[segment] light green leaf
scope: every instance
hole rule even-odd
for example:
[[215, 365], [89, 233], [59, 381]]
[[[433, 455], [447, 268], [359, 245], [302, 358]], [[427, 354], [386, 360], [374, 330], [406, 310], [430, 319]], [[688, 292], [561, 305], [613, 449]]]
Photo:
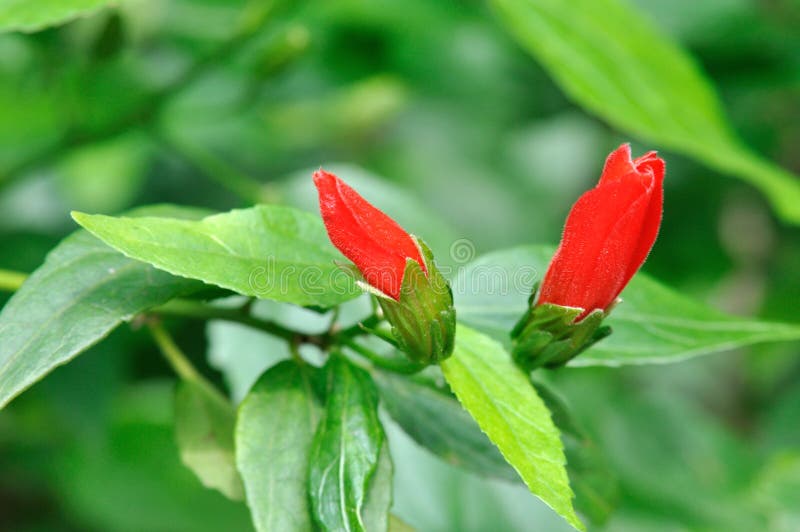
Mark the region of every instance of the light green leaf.
[[[622, 294], [622, 303], [615, 307], [605, 323], [612, 327], [612, 334], [569, 362], [570, 366], [642, 364], [677, 362], [691, 357], [719, 352], [763, 342], [800, 340], [800, 326], [735, 317], [724, 314], [673, 291], [644, 274], [638, 273]], [[544, 274], [554, 249], [548, 246], [527, 246], [494, 252], [478, 258], [462, 270], [453, 284], [458, 319], [508, 345], [510, 330], [525, 310], [533, 283]]]
[[243, 500], [243, 486], [235, 464], [234, 441], [235, 409], [217, 390], [210, 387], [207, 383], [193, 380], [182, 380], [178, 382], [175, 400], [175, 421], [176, 439], [181, 458], [184, 464], [195, 473], [206, 487], [217, 489], [229, 498], [236, 500]]
[[0, 32], [17, 30], [26, 31], [35, 31], [51, 25], [60, 24], [81, 16], [85, 16], [105, 6], [116, 4], [116, 0], [4, 0], [0, 5]]
[[478, 426], [475, 421], [460, 405], [449, 389], [437, 386], [433, 379], [420, 376], [408, 377], [386, 372], [374, 374], [383, 405], [395, 421], [419, 444], [453, 465], [470, 470], [480, 475], [515, 481], [520, 479]]
[[732, 132], [715, 91], [693, 59], [659, 30], [657, 26], [622, 0], [492, 0], [500, 17], [520, 43], [540, 61], [566, 93], [578, 103], [620, 129], [668, 148], [690, 155], [723, 172], [734, 174], [758, 188], [767, 196], [783, 219], [800, 224], [800, 182], [797, 177], [753, 153]]
[[[85, 231], [78, 231], [65, 239], [49, 253], [43, 265], [33, 272], [0, 312], [0, 405], [4, 406], [19, 393], [58, 366], [65, 363], [103, 338], [122, 322], [147, 309], [162, 304], [175, 297], [195, 291], [203, 287], [201, 283], [172, 276], [140, 262], [127, 259]], [[199, 218], [209, 212], [196, 209], [162, 206], [141, 209], [132, 214], [158, 214]]]
[[456, 345], [453, 355], [441, 363], [443, 373], [459, 401], [520, 475], [532, 493], [538, 497], [578, 530], [585, 529], [572, 507], [573, 494], [569, 485], [563, 448], [549, 411], [537, 394], [528, 378], [512, 362], [510, 356], [498, 342], [461, 324], [456, 333]]
[[236, 458], [237, 466], [244, 482], [246, 497], [256, 529], [265, 532], [278, 530], [304, 532], [312, 528], [308, 505], [307, 480], [308, 456], [319, 414], [307, 376], [302, 368], [292, 361], [283, 361], [267, 371], [252, 388], [240, 407], [236, 427]]
[[384, 437], [377, 410], [378, 396], [370, 377], [365, 371], [353, 365], [341, 356], [333, 355], [326, 366], [326, 401], [325, 414], [317, 429], [310, 456], [308, 491], [311, 503], [311, 513], [318, 527], [324, 530], [338, 530], [367, 531], [364, 510], [369, 484], [375, 473]]
[[339, 269], [334, 261], [344, 260], [330, 243], [321, 220], [318, 216], [281, 206], [259, 206], [208, 217], [198, 222], [165, 218], [128, 218], [72, 213], [77, 222], [111, 246], [132, 258], [149, 263], [158, 268], [180, 276], [202, 280], [246, 295], [303, 305], [329, 307], [353, 298], [360, 294], [349, 275]]

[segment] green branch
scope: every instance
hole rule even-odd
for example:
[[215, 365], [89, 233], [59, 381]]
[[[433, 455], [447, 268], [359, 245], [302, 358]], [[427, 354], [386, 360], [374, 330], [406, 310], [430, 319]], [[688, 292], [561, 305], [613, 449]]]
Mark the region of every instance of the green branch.
[[154, 308], [150, 312], [155, 314], [209, 320], [215, 319], [243, 324], [263, 331], [288, 341], [302, 340], [305, 335], [274, 322], [260, 319], [249, 314], [246, 309], [217, 307], [190, 300], [174, 299], [159, 307]]
[[166, 330], [161, 323], [152, 321], [148, 323], [148, 328], [156, 344], [164, 357], [173, 369], [182, 379], [200, 382], [205, 382], [204, 378], [196, 369], [186, 356], [180, 349]]

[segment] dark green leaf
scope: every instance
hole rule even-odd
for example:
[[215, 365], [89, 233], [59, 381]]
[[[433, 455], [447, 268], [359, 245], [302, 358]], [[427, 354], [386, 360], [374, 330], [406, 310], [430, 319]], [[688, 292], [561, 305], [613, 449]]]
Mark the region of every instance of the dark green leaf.
[[107, 5], [115, 3], [115, 0], [6, 0], [0, 4], [0, 31], [20, 30], [25, 31], [35, 31], [51, 25], [59, 24], [81, 16], [85, 16]]
[[321, 220], [318, 216], [281, 206], [258, 206], [250, 209], [232, 211], [196, 221], [177, 220], [168, 218], [121, 218], [73, 213], [75, 220], [105, 242], [126, 255], [177, 275], [201, 280], [246, 295], [303, 305], [329, 307], [353, 298], [360, 294], [349, 275], [339, 269], [335, 262], [343, 258], [330, 243]]
[[342, 530], [367, 531], [364, 510], [369, 484], [375, 473], [384, 437], [377, 411], [378, 396], [370, 377], [364, 370], [354, 366], [341, 356], [333, 355], [326, 367], [326, 401], [325, 414], [317, 429], [310, 456], [308, 485], [312, 515], [317, 525], [324, 530]]
[[418, 443], [451, 464], [468, 469], [480, 475], [516, 481], [520, 478], [503, 458], [497, 449], [480, 429], [473, 418], [466, 412], [447, 388], [426, 377], [416, 377], [408, 378], [389, 373], [377, 373], [375, 379], [380, 391], [382, 403], [395, 421]]
[[486, 336], [461, 324], [457, 330], [455, 351], [451, 357], [442, 362], [441, 367], [446, 378], [457, 398], [523, 479], [530, 490], [574, 527], [580, 530], [585, 529], [572, 507], [573, 494], [569, 485], [562, 443], [549, 411], [537, 394], [528, 378], [513, 363], [510, 356], [500, 344]]
[[[48, 255], [43, 265], [33, 273], [0, 312], [0, 406], [5, 405], [18, 394], [57, 366], [65, 363], [104, 337], [120, 323], [147, 309], [204, 287], [201, 283], [172, 276], [140, 262], [127, 259], [85, 231], [78, 231], [65, 239]], [[209, 213], [196, 209], [162, 206], [136, 210], [136, 215], [158, 214], [196, 218]]]
[[618, 487], [616, 478], [607, 461], [595, 443], [574, 418], [566, 401], [556, 392], [539, 379], [533, 382], [539, 395], [552, 414], [554, 423], [561, 432], [561, 436], [567, 461], [567, 468], [571, 485], [575, 493], [575, 508], [595, 524], [604, 524], [611, 515], [618, 501]]
[[721, 171], [734, 174], [758, 188], [768, 197], [780, 215], [788, 221], [800, 224], [800, 183], [795, 176], [753, 153], [735, 136], [724, 115], [719, 98], [695, 61], [634, 8], [619, 0], [493, 0], [503, 21], [517, 38], [544, 66], [561, 86], [575, 101], [620, 129], [699, 159]]
[[193, 380], [180, 380], [176, 389], [175, 408], [176, 440], [183, 463], [192, 470], [206, 487], [217, 489], [231, 499], [240, 500], [244, 497], [241, 479], [236, 468], [234, 448], [234, 427], [236, 418], [234, 408], [221, 394], [206, 383]]
[[241, 405], [236, 426], [236, 462], [244, 483], [247, 501], [257, 530], [267, 532], [279, 530], [304, 532], [311, 529], [307, 487], [308, 456], [319, 414], [305, 369], [290, 361], [283, 361], [268, 370], [256, 383]]
[[[599, 342], [570, 362], [570, 366], [641, 364], [676, 362], [690, 357], [718, 352], [762, 342], [800, 340], [800, 326], [733, 317], [705, 306], [667, 288], [640, 272], [622, 294], [622, 303], [615, 307], [605, 323], [611, 326], [613, 334]], [[480, 330], [502, 342], [509, 343], [508, 333], [525, 310], [532, 285], [546, 271], [553, 249], [546, 246], [528, 246], [490, 253], [469, 264], [453, 283], [459, 320]]]

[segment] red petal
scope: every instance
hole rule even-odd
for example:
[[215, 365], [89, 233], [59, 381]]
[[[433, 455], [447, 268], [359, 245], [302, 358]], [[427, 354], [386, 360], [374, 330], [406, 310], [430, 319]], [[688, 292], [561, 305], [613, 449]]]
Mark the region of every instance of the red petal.
[[630, 144], [626, 143], [620, 146], [607, 157], [598, 185], [615, 180], [635, 171], [635, 167], [631, 157], [631, 151]]
[[539, 303], [547, 303], [584, 308], [586, 314], [595, 308], [606, 308], [622, 289], [633, 245], [636, 241], [649, 198], [647, 187], [637, 179], [618, 179], [589, 191], [582, 196], [573, 207], [567, 219], [561, 243], [550, 265], [542, 283]]
[[613, 302], [647, 257], [657, 235], [661, 219], [665, 164], [654, 151], [631, 161], [629, 145], [623, 144], [608, 157], [597, 187], [584, 194], [573, 207], [567, 219], [561, 243], [544, 277], [538, 303], [549, 303], [586, 309], [581, 318], [596, 308], [605, 309]]
[[341, 252], [357, 266], [368, 283], [393, 298], [398, 300], [407, 258], [415, 259], [425, 271], [425, 264], [413, 239], [393, 220], [373, 206], [335, 175], [320, 170], [314, 173], [314, 181], [319, 193], [320, 211], [331, 241]]
[[658, 233], [662, 217], [663, 205], [663, 180], [665, 173], [665, 162], [657, 156], [656, 152], [652, 151], [634, 161], [637, 170], [643, 174], [652, 173], [653, 179], [653, 191], [650, 199], [637, 246], [633, 254], [626, 275], [625, 286], [645, 261], [654, 243]]

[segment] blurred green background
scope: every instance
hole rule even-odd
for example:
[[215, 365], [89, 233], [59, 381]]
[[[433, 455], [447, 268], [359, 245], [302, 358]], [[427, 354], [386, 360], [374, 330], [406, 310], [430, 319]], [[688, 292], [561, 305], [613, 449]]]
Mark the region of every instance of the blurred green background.
[[[62, 237], [75, 229], [69, 210], [115, 214], [136, 205], [167, 202], [226, 210], [259, 202], [288, 202], [314, 210], [309, 171], [322, 166], [336, 171], [410, 230], [425, 237], [442, 261], [448, 262], [451, 242], [468, 237], [478, 253], [525, 243], [556, 243], [571, 202], [596, 181], [605, 155], [622, 142], [632, 141], [635, 155], [656, 147], [621, 134], [569, 101], [538, 62], [519, 47], [485, 3], [476, 0], [288, 1], [254, 29], [263, 3], [240, 0], [135, 0], [36, 33], [0, 33], [0, 268], [31, 272]], [[618, 478], [618, 506], [603, 530], [800, 530], [800, 360], [796, 343], [756, 347], [667, 366], [560, 370], [549, 376], [574, 408]], [[247, 510], [202, 487], [178, 459], [171, 427], [172, 374], [142, 330], [126, 326], [72, 364], [57, 370], [0, 413], [0, 530], [194, 531], [249, 530]], [[668, 166], [664, 227], [644, 270], [667, 283], [728, 312], [798, 322], [800, 230], [780, 223], [760, 193], [686, 157], [661, 149]], [[736, 130], [754, 149], [791, 171], [800, 172], [800, 3], [794, 0], [637, 0], [634, 5], [697, 58], [718, 90]], [[485, 481], [444, 464], [392, 428], [396, 473], [395, 513], [420, 531], [566, 530], [568, 526], [519, 486]], [[195, 323], [176, 324], [177, 340], [215, 381], [223, 382], [214, 353], [254, 358], [253, 365], [267, 364], [269, 344], [261, 335], [220, 335]]]

